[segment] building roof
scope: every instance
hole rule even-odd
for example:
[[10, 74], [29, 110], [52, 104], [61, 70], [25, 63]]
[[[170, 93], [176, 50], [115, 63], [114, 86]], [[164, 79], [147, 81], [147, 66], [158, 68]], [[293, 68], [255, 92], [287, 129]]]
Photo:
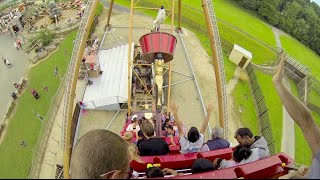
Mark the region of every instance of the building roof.
[[234, 44], [234, 49], [240, 52], [249, 58], [252, 59], [252, 53], [248, 51], [240, 46], [236, 44]]
[[[107, 106], [122, 103], [126, 103], [128, 100], [128, 54], [129, 44], [126, 44], [106, 50], [98, 50], [98, 59], [101, 67], [102, 75], [97, 78], [89, 78], [94, 84], [87, 86], [84, 94], [83, 101], [88, 109], [93, 109]], [[133, 58], [134, 46], [134, 42], [131, 45], [131, 59]], [[132, 70], [130, 70], [130, 76], [132, 76]]]

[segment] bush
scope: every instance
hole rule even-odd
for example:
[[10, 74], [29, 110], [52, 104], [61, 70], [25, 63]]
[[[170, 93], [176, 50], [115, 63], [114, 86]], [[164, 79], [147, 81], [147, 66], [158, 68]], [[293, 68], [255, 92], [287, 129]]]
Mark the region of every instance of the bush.
[[36, 37], [43, 46], [45, 46], [49, 44], [54, 38], [56, 34], [55, 33], [50, 31], [46, 29], [41, 31], [37, 34], [37, 36]]
[[101, 15], [103, 10], [103, 6], [102, 3], [99, 3], [96, 11], [96, 16], [100, 16]]

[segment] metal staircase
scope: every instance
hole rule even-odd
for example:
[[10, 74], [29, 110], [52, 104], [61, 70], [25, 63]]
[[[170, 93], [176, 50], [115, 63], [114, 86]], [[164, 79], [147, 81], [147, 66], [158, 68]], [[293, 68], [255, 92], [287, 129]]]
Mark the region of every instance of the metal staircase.
[[74, 80], [73, 79], [74, 75], [78, 69], [76, 69], [76, 62], [78, 58], [79, 51], [82, 43], [86, 43], [84, 42], [83, 42], [85, 34], [85, 28], [89, 18], [90, 13], [93, 9], [93, 5], [95, 0], [88, 0], [86, 6], [86, 8], [81, 21], [76, 39], [75, 40], [71, 58], [68, 71], [67, 74], [67, 79], [66, 84], [67, 82], [66, 88], [64, 94], [64, 101], [63, 118], [62, 125], [63, 131], [61, 139], [63, 143], [61, 143], [62, 149], [66, 149], [67, 131], [69, 114], [69, 108], [68, 104], [70, 104], [71, 100], [75, 100], [74, 99], [70, 99], [71, 95], [71, 91], [72, 85]]
[[206, 0], [206, 5], [208, 9], [209, 15], [211, 22], [211, 26], [213, 30], [215, 43], [216, 50], [217, 52], [217, 56], [219, 64], [219, 69], [221, 80], [223, 106], [224, 122], [224, 135], [227, 139], [228, 135], [228, 123], [227, 104], [226, 85], [226, 81], [224, 67], [224, 63], [222, 49], [219, 33], [217, 23], [217, 19], [215, 15], [214, 8], [212, 2], [212, 0]]

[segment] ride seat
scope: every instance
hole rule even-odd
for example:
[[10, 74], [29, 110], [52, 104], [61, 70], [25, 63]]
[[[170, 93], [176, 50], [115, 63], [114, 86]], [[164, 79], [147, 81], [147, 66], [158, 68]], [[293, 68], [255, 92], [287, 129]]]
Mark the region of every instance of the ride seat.
[[232, 158], [233, 148], [223, 148], [225, 149], [220, 149], [212, 151], [203, 152], [199, 152], [197, 155], [198, 158], [205, 158], [211, 161], [213, 161], [217, 158], [226, 159], [228, 160]]

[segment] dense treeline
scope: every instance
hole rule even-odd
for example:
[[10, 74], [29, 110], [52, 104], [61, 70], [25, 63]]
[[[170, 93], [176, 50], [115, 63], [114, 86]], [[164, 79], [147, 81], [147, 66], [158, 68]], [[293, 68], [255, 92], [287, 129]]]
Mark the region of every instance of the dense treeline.
[[268, 22], [274, 26], [281, 29], [290, 34], [304, 44], [313, 49], [316, 53], [320, 55], [320, 7], [314, 2], [310, 2], [310, 0], [234, 0], [237, 2], [243, 7], [256, 12], [260, 16]]

